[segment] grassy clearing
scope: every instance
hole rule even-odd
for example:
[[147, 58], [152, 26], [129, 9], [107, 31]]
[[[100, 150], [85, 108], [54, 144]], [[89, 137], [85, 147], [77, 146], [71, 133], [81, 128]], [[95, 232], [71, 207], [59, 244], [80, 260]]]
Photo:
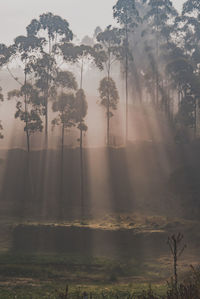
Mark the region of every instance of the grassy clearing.
[[[163, 231], [169, 233], [175, 229], [184, 228], [189, 232], [199, 231], [199, 223], [177, 219], [169, 219], [165, 217], [133, 215], [108, 215], [103, 218], [95, 219], [88, 219], [83, 222], [73, 220], [66, 222], [58, 223], [51, 221], [40, 222], [35, 220], [29, 221], [13, 219], [1, 220], [2, 228], [0, 232], [1, 247], [0, 254], [0, 298], [5, 299], [9, 298], [22, 299], [56, 298], [57, 294], [63, 290], [67, 284], [70, 286], [70, 292], [74, 296], [86, 290], [96, 296], [95, 298], [101, 298], [102, 292], [112, 294], [107, 298], [112, 298], [116, 293], [120, 294], [120, 298], [126, 298], [127, 292], [138, 294], [143, 290], [147, 289], [150, 282], [153, 287], [157, 294], [163, 294], [166, 290], [166, 281], [172, 276], [172, 260], [170, 255], [162, 256], [153, 259], [149, 257], [139, 260], [133, 257], [124, 255], [117, 258], [98, 257], [64, 254], [19, 254], [9, 251], [9, 245], [11, 241], [9, 234], [12, 234], [12, 229], [20, 224], [27, 226], [45, 226], [49, 227], [66, 226], [66, 227], [75, 226], [83, 228], [86, 227], [103, 230], [125, 230], [134, 229], [136, 233], [145, 232], [149, 233]], [[188, 265], [192, 264], [196, 265], [197, 258], [193, 255], [185, 254], [179, 264], [179, 272], [183, 274], [188, 271]]]
[[[24, 299], [53, 299], [60, 298], [58, 295], [65, 292], [66, 284], [65, 282], [56, 281], [52, 281], [47, 282], [27, 281], [21, 281], [21, 283], [16, 281], [7, 286], [1, 286], [0, 291], [0, 297], [5, 299], [9, 298]], [[88, 294], [92, 294], [94, 298], [104, 298], [103, 295], [107, 298], [116, 298], [116, 294], [120, 298], [127, 298], [128, 294], [133, 294], [138, 295], [142, 293], [142, 291], [146, 291], [149, 289], [149, 285], [144, 283], [142, 284], [130, 284], [121, 284], [97, 285], [83, 284], [75, 285], [71, 284], [69, 288], [69, 292], [70, 298], [82, 298], [81, 296], [85, 290]], [[159, 295], [163, 295], [166, 291], [166, 285], [153, 284], [152, 289]]]
[[[82, 281], [85, 282], [89, 281], [96, 282], [103, 284], [107, 282], [111, 282], [131, 280], [150, 281], [159, 279], [163, 279], [169, 274], [165, 266], [161, 267], [156, 261], [151, 261], [151, 260], [141, 263], [133, 259], [123, 259], [123, 260], [93, 257], [64, 255], [15, 255], [9, 252], [9, 254], [0, 254], [0, 277], [20, 277], [46, 279], [65, 279], [71, 282], [78, 282]], [[160, 272], [164, 273], [162, 276]]]

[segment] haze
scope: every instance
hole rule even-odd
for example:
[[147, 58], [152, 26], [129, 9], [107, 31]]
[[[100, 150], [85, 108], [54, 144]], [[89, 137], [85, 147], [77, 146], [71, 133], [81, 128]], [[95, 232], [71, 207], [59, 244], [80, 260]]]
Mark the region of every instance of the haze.
[[[12, 42], [15, 37], [22, 34], [25, 34], [25, 28], [32, 18], [37, 18], [41, 14], [48, 11], [61, 16], [69, 21], [71, 29], [78, 38], [82, 38], [86, 35], [92, 35], [95, 28], [99, 26], [103, 28], [113, 22], [112, 15], [112, 8], [115, 3], [115, 0], [41, 0], [15, 0], [17, 1], [9, 0], [5, 1], [1, 0], [0, 21], [0, 35], [3, 42], [8, 44]], [[176, 8], [180, 10], [184, 0], [174, 0], [173, 2]]]

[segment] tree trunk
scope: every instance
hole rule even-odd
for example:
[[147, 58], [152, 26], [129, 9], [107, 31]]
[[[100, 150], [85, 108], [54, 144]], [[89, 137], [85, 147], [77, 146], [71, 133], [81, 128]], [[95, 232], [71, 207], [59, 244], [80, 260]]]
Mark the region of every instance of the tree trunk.
[[[31, 204], [32, 200], [33, 189], [32, 178], [30, 166], [30, 136], [28, 126], [29, 123], [28, 118], [28, 110], [27, 95], [25, 91], [24, 101], [25, 107], [25, 117], [26, 131], [27, 149], [27, 191], [28, 189], [27, 195], [25, 191], [24, 197], [25, 196], [29, 197], [29, 201]], [[25, 88], [27, 83], [26, 65], [25, 66], [25, 77], [24, 82]], [[27, 209], [28, 209], [25, 213], [29, 212], [29, 205], [27, 205]], [[24, 209], [26, 210], [26, 208]]]
[[108, 88], [107, 103], [107, 146], [110, 146], [110, 72], [111, 68], [110, 53], [109, 54], [108, 69], [108, 77], [107, 75], [108, 83]]
[[125, 69], [125, 82], [126, 88], [125, 86], [126, 90], [126, 135], [125, 142], [127, 145], [128, 139], [128, 125], [129, 121], [128, 112], [129, 108], [128, 110], [128, 32], [127, 23], [126, 25], [126, 60], [125, 64], [126, 62]]
[[62, 124], [62, 128], [61, 141], [61, 166], [60, 170], [61, 168], [60, 181], [60, 215], [59, 215], [62, 220], [64, 216], [63, 211], [63, 183], [64, 173], [63, 175], [64, 165], [64, 124]]
[[82, 59], [81, 66], [81, 72], [80, 85], [80, 89], [82, 89], [83, 83], [83, 75], [84, 63], [84, 59]]
[[[24, 101], [25, 107], [25, 117], [26, 131], [27, 147], [28, 154], [30, 151], [30, 138], [28, 128], [28, 114], [27, 116], [28, 112], [27, 101], [27, 95], [25, 91]], [[24, 84], [26, 88], [27, 81], [26, 66], [25, 67], [25, 77]]]
[[107, 146], [110, 146], [110, 111], [109, 98], [108, 98], [107, 113]]
[[157, 2], [156, 15], [156, 23], [157, 21], [156, 28], [156, 105], [158, 109], [159, 99], [159, 71], [158, 64], [159, 48], [158, 31], [158, 4]]
[[84, 181], [83, 164], [83, 149], [82, 145], [83, 139], [83, 132], [81, 128], [80, 130], [80, 184], [81, 200], [81, 218], [83, 219], [85, 215], [84, 206]]
[[48, 147], [48, 91], [46, 95], [45, 111], [45, 146], [47, 150]]

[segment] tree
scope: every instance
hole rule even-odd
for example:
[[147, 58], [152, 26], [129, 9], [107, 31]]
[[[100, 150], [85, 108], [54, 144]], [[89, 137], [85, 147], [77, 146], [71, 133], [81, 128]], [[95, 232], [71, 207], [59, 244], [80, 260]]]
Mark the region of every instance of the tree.
[[30, 152], [30, 136], [35, 133], [39, 131], [40, 132], [42, 132], [43, 127], [41, 117], [40, 103], [40, 99], [38, 91], [35, 87], [28, 83], [26, 83], [18, 90], [14, 90], [9, 92], [8, 95], [8, 99], [9, 101], [12, 97], [13, 98], [17, 99], [15, 118], [19, 118], [21, 121], [25, 123], [24, 130], [26, 132], [27, 142], [27, 151]]
[[[41, 75], [45, 72], [45, 84], [43, 84], [43, 89], [45, 86], [45, 90], [43, 90], [45, 97], [45, 125], [46, 147], [48, 143], [48, 106], [49, 98], [51, 95], [50, 88], [51, 90], [51, 84], [53, 80], [54, 76], [55, 69], [54, 68], [56, 63], [52, 63], [52, 60], [55, 59], [56, 52], [55, 52], [57, 44], [64, 42], [70, 42], [73, 38], [73, 34], [69, 27], [68, 21], [60, 17], [49, 12], [44, 14], [40, 15], [39, 20], [33, 19], [27, 27], [27, 32], [28, 36], [34, 37], [43, 35], [43, 39], [45, 40], [44, 46], [42, 52], [43, 57], [39, 59], [49, 60], [46, 64], [40, 63], [41, 71], [37, 70], [37, 76], [40, 72]], [[42, 81], [44, 78], [41, 77]], [[48, 45], [46, 50], [46, 45]]]
[[112, 65], [116, 62], [120, 55], [121, 51], [121, 38], [119, 30], [110, 26], [108, 26], [104, 31], [99, 33], [97, 37], [99, 44], [95, 45], [96, 57], [96, 64], [105, 69], [107, 74], [107, 77], [101, 80], [99, 89], [100, 95], [101, 100], [102, 98], [101, 104], [107, 107], [107, 143], [108, 147], [110, 144], [110, 136], [109, 132], [110, 128], [110, 118], [113, 114], [108, 111], [111, 109], [117, 109], [117, 102], [119, 98], [115, 83], [111, 77]]
[[84, 216], [84, 176], [83, 157], [83, 132], [86, 132], [88, 128], [86, 124], [85, 123], [84, 118], [86, 117], [87, 113], [88, 105], [87, 103], [85, 94], [83, 89], [79, 89], [76, 94], [76, 118], [77, 116], [76, 120], [78, 124], [78, 128], [80, 131], [80, 136], [79, 140], [80, 146], [80, 175], [81, 195], [81, 213], [82, 219]]
[[[4, 137], [2, 133], [3, 129], [3, 127], [1, 121], [0, 122], [0, 139], [4, 139], [2, 138]], [[0, 101], [3, 102], [4, 98], [2, 93], [2, 89], [0, 86]]]
[[154, 46], [151, 47], [151, 49], [155, 48], [155, 53], [153, 54], [154, 58], [155, 78], [155, 103], [158, 107], [159, 101], [159, 89], [161, 89], [161, 82], [160, 73], [161, 69], [159, 67], [159, 51], [161, 44], [165, 43], [169, 43], [174, 29], [173, 25], [178, 14], [170, 0], [146, 0], [143, 2], [147, 2], [149, 8], [143, 20], [148, 22], [148, 28], [152, 28], [150, 34], [153, 34], [153, 40]]
[[73, 43], [64, 43], [58, 46], [58, 47], [61, 51], [61, 53], [65, 62], [68, 63], [79, 63], [80, 65], [80, 89], [84, 88], [83, 87], [83, 78], [84, 66], [86, 63], [90, 63], [90, 61], [92, 61], [96, 62], [96, 53], [94, 48], [88, 45], [81, 44], [80, 46], [72, 44]]
[[60, 216], [63, 216], [63, 210], [62, 212], [63, 204], [63, 180], [64, 174], [63, 176], [64, 156], [64, 145], [65, 129], [69, 129], [75, 126], [77, 121], [76, 106], [76, 97], [74, 93], [77, 89], [77, 84], [74, 75], [70, 72], [66, 71], [62, 71], [58, 73], [56, 80], [56, 84], [58, 88], [57, 94], [54, 98], [52, 106], [52, 111], [58, 114], [56, 118], [52, 122], [52, 126], [60, 125], [62, 130], [61, 137], [61, 173], [60, 198], [61, 202], [60, 207]]
[[194, 62], [193, 57], [185, 51], [186, 47], [180, 47], [173, 45], [168, 52], [168, 62], [166, 66], [166, 71], [169, 75], [171, 79], [173, 89], [176, 89], [177, 93], [178, 103], [178, 111], [175, 118], [176, 124], [178, 130], [178, 134], [176, 137], [179, 139], [184, 133], [185, 129], [190, 128], [194, 129], [194, 132], [196, 135], [197, 114], [199, 107], [199, 102], [200, 88], [199, 86], [200, 78], [197, 70], [198, 68]]
[[120, 55], [121, 51], [121, 37], [120, 32], [118, 28], [112, 28], [111, 26], [107, 26], [107, 27], [104, 31], [99, 33], [97, 37], [97, 41], [100, 43], [94, 46], [94, 48], [96, 52], [96, 63], [98, 66], [98, 62], [101, 63], [102, 67], [106, 70], [107, 76], [109, 78], [111, 74], [111, 69], [113, 64], [116, 62]]
[[115, 83], [112, 78], [104, 77], [100, 82], [99, 90], [101, 102], [99, 103], [106, 109], [107, 127], [107, 146], [110, 146], [110, 119], [113, 115], [113, 113], [112, 111], [117, 109], [117, 105], [119, 98], [118, 92], [116, 87]]
[[73, 38], [73, 34], [69, 27], [69, 23], [64, 19], [57, 15], [51, 14], [53, 13], [48, 12], [41, 15], [40, 14], [39, 20], [35, 19], [33, 19], [29, 25], [26, 27], [28, 36], [35, 36], [39, 35], [40, 36], [42, 32], [46, 33], [47, 37], [46, 36], [44, 37], [48, 44], [48, 52], [51, 56], [54, 47], [58, 42], [62, 41], [68, 42], [72, 40]]
[[25, 122], [24, 130], [26, 134], [27, 144], [27, 151], [30, 152], [30, 135], [39, 130], [40, 132], [42, 129], [42, 122], [40, 116], [41, 111], [40, 108], [40, 97], [38, 92], [35, 87], [32, 86], [28, 81], [28, 77], [32, 71], [29, 66], [34, 58], [35, 51], [41, 48], [43, 43], [43, 39], [31, 36], [18, 36], [15, 40], [13, 47], [14, 47], [15, 51], [13, 54], [13, 56], [19, 57], [20, 61], [23, 65], [24, 79], [24, 83], [18, 82], [22, 87], [18, 90], [11, 91], [8, 95], [8, 99], [14, 97], [19, 99], [16, 106], [17, 110], [15, 117], [20, 119]]
[[[0, 44], [0, 68], [1, 68], [8, 64], [9, 61], [14, 52], [14, 47], [12, 46], [7, 47], [5, 44]], [[3, 129], [3, 126], [1, 120], [0, 123], [0, 139], [4, 139], [2, 138], [4, 137], [2, 133]], [[0, 102], [2, 102], [4, 101], [4, 97], [2, 92], [2, 88], [0, 86]]]
[[35, 79], [35, 83], [40, 92], [41, 98], [41, 106], [43, 107], [42, 111], [45, 118], [45, 139], [46, 145], [47, 147], [48, 137], [48, 130], [49, 108], [49, 98], [50, 100], [54, 96], [56, 92], [55, 79], [57, 77], [58, 71], [57, 63], [53, 57], [47, 53], [44, 52], [41, 56], [35, 58], [29, 65], [30, 68], [33, 73]]
[[70, 128], [75, 125], [76, 114], [75, 113], [75, 107], [76, 103], [75, 100], [75, 96], [73, 92], [77, 89], [77, 84], [74, 75], [70, 72], [66, 71], [63, 71], [59, 72], [56, 79], [56, 83], [57, 87], [61, 87], [61, 91], [54, 99], [52, 107], [53, 111], [53, 112], [57, 112], [59, 113], [57, 117], [52, 122], [53, 125], [61, 125], [62, 127], [62, 138], [61, 136], [62, 144], [62, 151], [63, 153], [64, 143], [64, 132], [65, 128]]
[[122, 29], [121, 33], [123, 37], [123, 41], [124, 53], [123, 58], [125, 61], [125, 65], [124, 69], [125, 69], [126, 100], [126, 144], [128, 140], [128, 88], [128, 84], [129, 62], [129, 35], [134, 29], [138, 24], [140, 21], [139, 15], [138, 11], [136, 7], [135, 0], [118, 0], [116, 4], [113, 8], [113, 16], [122, 27]]

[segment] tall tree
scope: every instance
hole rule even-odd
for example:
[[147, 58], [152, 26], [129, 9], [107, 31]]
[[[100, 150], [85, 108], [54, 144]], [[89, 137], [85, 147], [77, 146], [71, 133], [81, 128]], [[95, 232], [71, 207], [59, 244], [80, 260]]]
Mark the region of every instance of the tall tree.
[[[14, 50], [14, 46], [10, 46], [8, 47], [4, 44], [0, 44], [0, 69], [7, 65], [10, 60], [11, 56], [13, 55], [15, 51]], [[1, 120], [0, 122], [0, 139], [2, 139], [4, 137], [2, 133], [3, 129], [3, 126]], [[0, 86], [0, 102], [2, 102], [4, 101], [4, 97], [2, 92], [2, 88]]]
[[125, 67], [124, 65], [125, 73], [125, 83], [126, 87], [125, 90], [126, 96], [125, 94], [126, 100], [126, 144], [128, 140], [128, 123], [129, 125], [128, 116], [128, 85], [129, 63], [129, 33], [133, 31], [140, 21], [139, 15], [138, 11], [136, 7], [135, 0], [118, 0], [116, 4], [113, 8], [113, 13], [114, 17], [121, 26], [122, 24], [122, 31], [121, 31], [123, 38], [123, 45], [125, 50], [124, 53]]
[[[119, 97], [114, 80], [111, 77], [111, 73], [113, 64], [118, 60], [121, 52], [121, 36], [119, 30], [110, 26], [108, 26], [104, 31], [99, 33], [97, 37], [99, 44], [95, 45], [96, 55], [96, 63], [98, 66], [98, 63], [106, 70], [107, 77], [101, 80], [99, 90], [102, 101], [101, 103], [107, 107], [107, 142], [106, 142], [109, 147], [110, 143], [110, 136], [109, 132], [110, 128], [110, 118], [113, 114], [109, 112], [110, 108], [115, 109], [118, 107], [114, 103], [116, 98], [116, 104]], [[105, 101], [106, 96], [106, 105], [103, 104]]]
[[113, 110], [115, 110], [117, 109], [117, 105], [119, 98], [118, 92], [116, 87], [115, 83], [112, 78], [105, 77], [100, 81], [99, 92], [101, 101], [100, 104], [106, 109], [107, 127], [107, 146], [110, 146], [110, 119], [113, 115]]
[[76, 106], [76, 96], [74, 92], [77, 90], [77, 83], [74, 76], [71, 72], [66, 71], [62, 71], [58, 73], [56, 80], [57, 88], [58, 86], [57, 94], [54, 98], [53, 102], [52, 107], [53, 112], [57, 113], [57, 117], [53, 119], [52, 124], [53, 126], [57, 125], [61, 126], [61, 174], [60, 183], [61, 181], [60, 190], [60, 198], [61, 202], [60, 207], [60, 216], [64, 217], [63, 212], [63, 207], [64, 201], [63, 195], [64, 173], [63, 175], [64, 157], [65, 129], [74, 127], [77, 121]]
[[155, 103], [158, 107], [159, 103], [159, 92], [161, 85], [160, 71], [159, 64], [159, 51], [161, 44], [166, 43], [170, 43], [172, 34], [174, 28], [173, 24], [178, 14], [171, 1], [169, 0], [144, 0], [148, 5], [148, 9], [146, 14], [143, 20], [148, 22], [148, 27], [151, 31], [150, 34], [153, 34], [153, 41], [154, 45], [151, 49], [155, 49], [153, 56], [154, 56], [155, 82]]
[[[40, 65], [41, 67], [45, 69], [46, 75], [45, 92], [44, 90], [45, 100], [45, 116], [46, 120], [45, 125], [46, 147], [48, 143], [48, 107], [49, 97], [51, 96], [50, 91], [51, 85], [53, 78], [54, 68], [54, 64], [50, 63], [53, 58], [55, 59], [55, 54], [56, 45], [61, 42], [70, 42], [73, 38], [73, 34], [69, 27], [69, 23], [64, 19], [57, 15], [53, 14], [49, 12], [44, 14], [40, 15], [39, 20], [33, 19], [27, 27], [27, 32], [28, 36], [34, 36], [34, 37], [43, 35], [45, 42], [42, 52], [44, 61], [45, 60], [49, 59], [49, 63]], [[42, 69], [41, 72], [42, 74]]]
[[47, 147], [48, 137], [48, 133], [49, 105], [49, 101], [54, 95], [56, 91], [55, 79], [56, 79], [58, 72], [58, 67], [56, 61], [52, 56], [47, 53], [44, 52], [41, 56], [35, 58], [29, 65], [35, 79], [35, 83], [37, 87], [40, 91], [41, 99], [41, 104], [43, 108], [43, 114], [45, 118], [45, 139], [46, 145]]
[[15, 118], [19, 118], [21, 121], [25, 123], [24, 130], [26, 134], [27, 142], [27, 151], [30, 152], [30, 136], [36, 132], [42, 132], [43, 127], [41, 118], [40, 99], [39, 93], [37, 89], [29, 83], [25, 83], [20, 89], [11, 91], [8, 94], [8, 100], [14, 98], [17, 100]]
[[[3, 129], [3, 126], [0, 120], [0, 139], [4, 139], [2, 138], [4, 137], [2, 133]], [[3, 102], [4, 98], [3, 94], [2, 93], [2, 89], [0, 86], [0, 102]]]
[[79, 89], [76, 94], [76, 121], [78, 124], [78, 128], [80, 131], [79, 143], [80, 145], [80, 182], [81, 190], [80, 188], [81, 194], [81, 215], [83, 219], [85, 213], [84, 212], [84, 173], [83, 154], [83, 132], [86, 132], [88, 128], [85, 122], [84, 118], [86, 117], [88, 108], [88, 104], [87, 103], [85, 94], [83, 89]]
[[23, 84], [19, 82], [21, 89], [12, 91], [8, 94], [8, 98], [15, 97], [21, 99], [17, 102], [16, 109], [17, 107], [17, 112], [15, 116], [20, 118], [21, 120], [25, 122], [25, 126], [24, 130], [26, 134], [27, 144], [27, 151], [30, 152], [30, 135], [34, 132], [38, 130], [42, 130], [40, 115], [41, 111], [39, 107], [40, 105], [40, 99], [39, 95], [37, 91], [28, 81], [31, 74], [31, 70], [29, 66], [34, 58], [35, 51], [41, 48], [43, 43], [43, 39], [31, 36], [32, 37], [26, 36], [18, 36], [15, 40], [14, 45], [15, 51], [13, 55], [19, 58], [23, 66], [24, 80]]

